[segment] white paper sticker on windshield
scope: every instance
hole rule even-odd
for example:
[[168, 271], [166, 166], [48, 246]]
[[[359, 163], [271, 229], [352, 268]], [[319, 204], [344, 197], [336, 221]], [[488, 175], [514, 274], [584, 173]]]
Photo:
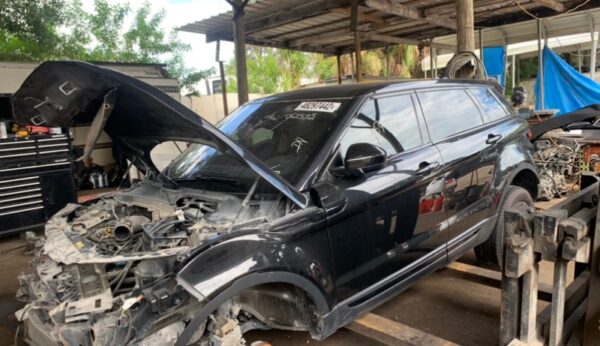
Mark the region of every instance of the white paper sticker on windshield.
[[301, 102], [295, 109], [297, 111], [302, 111], [323, 112], [332, 113], [336, 111], [340, 107], [341, 103], [337, 102], [324, 102], [310, 101]]

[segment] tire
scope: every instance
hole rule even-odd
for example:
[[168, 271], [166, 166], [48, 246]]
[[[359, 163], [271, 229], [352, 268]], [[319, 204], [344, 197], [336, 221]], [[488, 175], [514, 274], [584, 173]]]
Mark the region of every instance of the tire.
[[502, 260], [504, 240], [504, 211], [516, 207], [533, 207], [533, 201], [531, 196], [528, 191], [521, 187], [510, 185], [499, 209], [498, 217], [493, 231], [489, 238], [481, 244], [475, 247], [475, 254], [480, 265], [493, 269], [500, 270], [502, 267]]

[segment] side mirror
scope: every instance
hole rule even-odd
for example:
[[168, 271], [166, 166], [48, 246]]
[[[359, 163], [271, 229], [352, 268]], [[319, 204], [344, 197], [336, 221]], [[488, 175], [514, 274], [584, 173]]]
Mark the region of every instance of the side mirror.
[[366, 173], [378, 170], [386, 166], [387, 160], [387, 155], [384, 149], [369, 143], [354, 143], [347, 150], [344, 163], [346, 171], [361, 173]]

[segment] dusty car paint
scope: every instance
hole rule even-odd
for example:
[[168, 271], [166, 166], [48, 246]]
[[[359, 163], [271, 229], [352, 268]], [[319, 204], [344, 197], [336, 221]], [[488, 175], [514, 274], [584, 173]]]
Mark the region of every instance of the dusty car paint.
[[[29, 304], [16, 315], [24, 323], [26, 339], [32, 343], [55, 344], [59, 342], [86, 344], [140, 343], [145, 344], [207, 342], [222, 344], [239, 342], [243, 331], [259, 328], [308, 330], [315, 339], [323, 339], [364, 312], [372, 309], [410, 286], [419, 278], [445, 265], [490, 236], [504, 191], [523, 171], [535, 175], [526, 123], [513, 114], [436, 142], [431, 140], [421, 107], [415, 106], [418, 128], [424, 144], [380, 160], [376, 150], [365, 150], [375, 158], [376, 171], [350, 171], [338, 176], [332, 167], [342, 138], [362, 105], [369, 100], [400, 94], [408, 95], [414, 105], [419, 105], [418, 90], [492, 88], [491, 84], [478, 82], [416, 81], [388, 84], [369, 84], [302, 90], [270, 97], [268, 102], [313, 100], [296, 108], [328, 111], [337, 107], [331, 100], [348, 99], [343, 115], [293, 187], [257, 158], [214, 127], [167, 99], [158, 91], [115, 73], [78, 63], [48, 63], [41, 71], [53, 78], [29, 79], [13, 100], [23, 119], [54, 121], [35, 112], [35, 102], [25, 102], [31, 94], [39, 101], [49, 94], [58, 124], [80, 121], [96, 112], [106, 91], [116, 89], [117, 101], [105, 128], [129, 153], [131, 161], [143, 162], [151, 177], [131, 188], [83, 205], [69, 205], [47, 224], [45, 242], [38, 239], [32, 273], [21, 275], [21, 298]], [[170, 184], [153, 171], [146, 152], [159, 140], [176, 140], [207, 142], [245, 161], [256, 173], [278, 191], [278, 195], [267, 194], [255, 199], [258, 177], [246, 193], [219, 193]], [[188, 126], [182, 133], [151, 124], [130, 134], [123, 132], [142, 112], [134, 108], [139, 101], [144, 109], [155, 106], [178, 126]], [[72, 88], [84, 88], [89, 104], [58, 90], [67, 78]], [[82, 72], [91, 79], [81, 85], [75, 76]], [[124, 104], [118, 95], [120, 89], [132, 98]], [[294, 113], [294, 120], [307, 120], [305, 115]], [[299, 149], [303, 143], [294, 141], [290, 148]], [[96, 83], [103, 86], [100, 91], [90, 87]], [[149, 141], [145, 129], [153, 134]]]

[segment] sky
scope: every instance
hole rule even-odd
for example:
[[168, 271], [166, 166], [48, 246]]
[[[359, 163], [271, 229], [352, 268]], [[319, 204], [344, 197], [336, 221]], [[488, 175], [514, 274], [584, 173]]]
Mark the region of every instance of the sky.
[[[179, 27], [192, 22], [200, 20], [229, 11], [232, 7], [224, 0], [147, 0], [151, 5], [153, 10], [157, 11], [162, 8], [166, 11], [166, 17], [163, 24], [167, 33], [172, 28]], [[184, 32], [179, 32], [178, 35], [181, 41], [190, 45], [192, 49], [185, 54], [186, 66], [192, 68], [199, 70], [214, 67], [218, 72], [218, 64], [215, 62], [216, 42], [206, 43], [204, 35]], [[230, 60], [233, 55], [233, 44], [229, 42], [221, 42], [221, 56], [222, 60], [226, 61]], [[144, 4], [143, 0], [109, 0], [110, 3], [129, 3], [133, 10]], [[94, 0], [82, 0], [85, 10], [93, 11]]]

